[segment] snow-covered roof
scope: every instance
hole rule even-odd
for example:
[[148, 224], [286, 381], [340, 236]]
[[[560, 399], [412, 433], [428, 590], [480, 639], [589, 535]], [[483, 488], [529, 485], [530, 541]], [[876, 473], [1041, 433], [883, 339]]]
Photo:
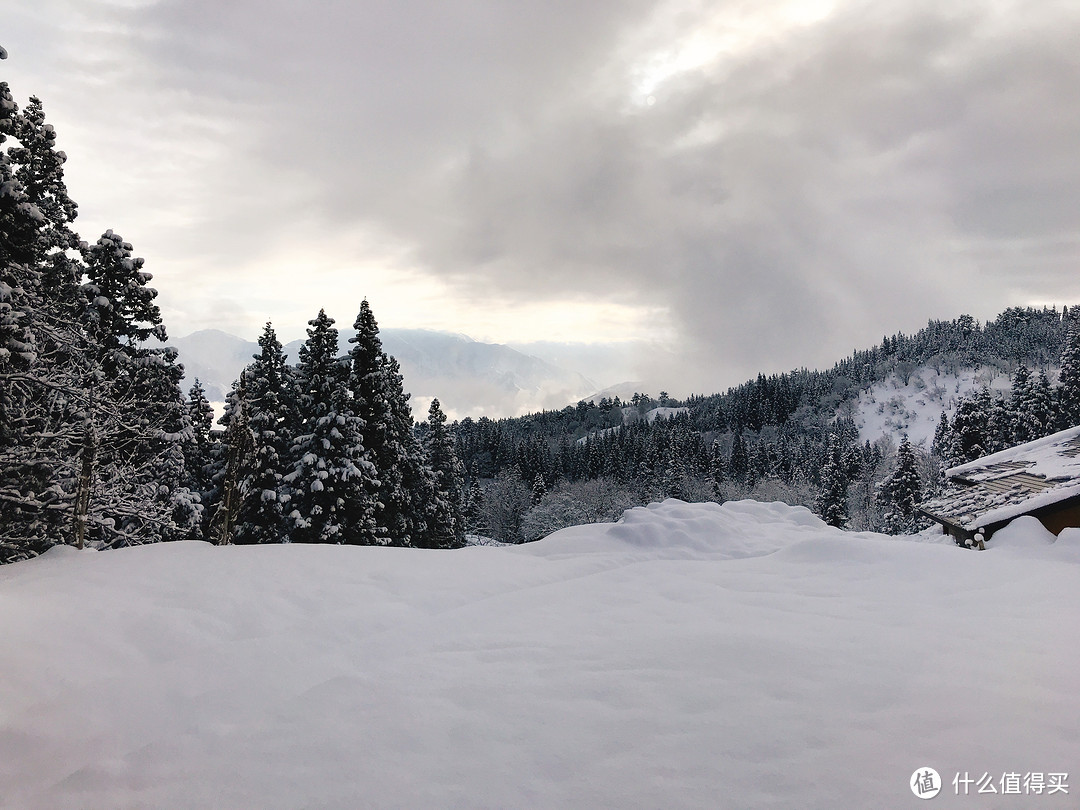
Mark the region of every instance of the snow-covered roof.
[[1080, 425], [1040, 439], [1013, 447], [946, 470], [950, 485], [944, 494], [920, 504], [920, 510], [934, 518], [970, 531], [1006, 521], [1080, 495]]

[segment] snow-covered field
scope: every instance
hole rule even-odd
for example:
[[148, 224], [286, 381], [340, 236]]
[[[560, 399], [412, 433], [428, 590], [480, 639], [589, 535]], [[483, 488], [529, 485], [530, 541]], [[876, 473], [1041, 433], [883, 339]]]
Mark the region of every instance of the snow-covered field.
[[[324, 546], [218, 547], [185, 542], [98, 553], [59, 548], [34, 561], [0, 568], [0, 806], [16, 808], [887, 808], [922, 806], [908, 785], [916, 768], [935, 767], [946, 786], [930, 806], [1075, 808], [1080, 791], [1080, 531], [1070, 529], [1056, 542], [1028, 518], [1001, 532], [986, 553], [966, 551], [932, 537], [890, 538], [833, 531], [802, 508], [747, 502], [690, 505], [669, 501], [628, 512], [620, 523], [570, 528], [530, 546], [434, 551]], [[1069, 793], [1009, 796], [953, 795], [955, 773], [1009, 787], [1006, 774], [1068, 774]]]

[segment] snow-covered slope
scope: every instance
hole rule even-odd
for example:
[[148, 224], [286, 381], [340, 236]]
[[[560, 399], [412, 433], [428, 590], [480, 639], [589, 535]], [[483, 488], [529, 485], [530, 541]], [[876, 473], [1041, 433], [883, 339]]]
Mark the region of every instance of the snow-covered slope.
[[995, 391], [1009, 392], [1011, 384], [1009, 376], [988, 368], [963, 370], [956, 374], [935, 370], [932, 366], [917, 367], [905, 380], [893, 374], [883, 382], [877, 383], [868, 391], [862, 391], [853, 407], [846, 404], [842, 410], [851, 414], [860, 430], [860, 440], [872, 442], [884, 435], [890, 436], [897, 445], [905, 433], [913, 444], [929, 449], [943, 409], [951, 419], [960, 398], [985, 384]]
[[[529, 546], [436, 551], [322, 546], [216, 547], [188, 542], [97, 553], [58, 548], [36, 560], [0, 568], [0, 805], [21, 808], [620, 808], [846, 808], [915, 806], [909, 783], [916, 768], [934, 767], [947, 782], [934, 807], [999, 806], [976, 795], [953, 796], [953, 774], [1068, 773], [1080, 759], [1075, 719], [1080, 713], [1080, 531], [1065, 532], [1056, 542], [1037, 525], [1021, 521], [997, 534], [988, 552], [969, 552], [931, 537], [900, 538], [840, 533], [801, 508], [748, 502], [691, 505], [671, 501], [629, 511], [619, 523], [570, 528]], [[1071, 807], [1072, 794], [1022, 797], [1016, 806]]]

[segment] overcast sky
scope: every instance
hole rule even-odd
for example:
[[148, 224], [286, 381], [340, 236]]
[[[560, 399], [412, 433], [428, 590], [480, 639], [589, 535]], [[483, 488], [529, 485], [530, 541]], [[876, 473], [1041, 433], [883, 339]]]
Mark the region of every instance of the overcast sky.
[[825, 365], [894, 331], [915, 331], [930, 318], [992, 317], [1006, 306], [1080, 301], [1080, 3], [902, 0], [767, 2], [599, 0], [360, 0], [356, 2], [0, 0], [8, 59], [0, 68], [18, 103], [38, 94], [69, 158], [67, 177], [85, 240], [111, 226], [146, 258], [172, 335], [212, 326], [250, 338], [271, 318], [284, 339], [296, 338], [321, 306], [348, 327], [366, 294], [382, 326], [430, 327], [493, 341], [653, 339], [677, 348], [683, 364], [640, 370], [676, 390], [713, 391], [757, 372]]

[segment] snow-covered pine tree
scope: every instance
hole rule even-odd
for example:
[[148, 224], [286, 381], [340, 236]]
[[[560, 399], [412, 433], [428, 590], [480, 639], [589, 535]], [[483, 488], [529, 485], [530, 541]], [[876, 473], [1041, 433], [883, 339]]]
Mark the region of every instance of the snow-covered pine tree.
[[365, 445], [377, 472], [378, 482], [375, 500], [375, 520], [380, 544], [408, 546], [417, 544], [428, 530], [426, 523], [426, 500], [430, 491], [429, 472], [425, 470], [422, 448], [415, 434], [408, 394], [403, 391], [403, 380], [396, 360], [383, 351], [378, 326], [368, 302], [364, 299], [354, 323], [355, 335], [350, 341], [348, 382], [352, 397], [351, 408], [363, 420]]
[[932, 440], [931, 452], [944, 462], [950, 463], [949, 451], [950, 449], [949, 444], [951, 429], [946, 412], [943, 410]]
[[[76, 212], [63, 187], [62, 154], [45, 155], [52, 147], [52, 138], [32, 138], [36, 126], [17, 108], [6, 82], [0, 82], [0, 146], [11, 136], [27, 139], [27, 143], [0, 152], [0, 562], [31, 557], [67, 536], [79, 466], [76, 453], [88, 436], [78, 412], [83, 405], [76, 381], [81, 365], [83, 336], [69, 313], [76, 307], [72, 263], [64, 251], [71, 245], [57, 236]], [[67, 283], [46, 284], [48, 272], [55, 266], [68, 268]], [[49, 176], [39, 175], [48, 166]], [[55, 200], [55, 210], [46, 204]], [[43, 118], [36, 122], [44, 129]]]
[[1009, 404], [1000, 393], [996, 393], [991, 398], [987, 415], [986, 431], [987, 445], [987, 452], [992, 453], [1013, 446], [1015, 442], [1014, 432], [1017, 419], [1012, 412]]
[[[55, 255], [69, 249], [78, 249], [79, 239], [70, 226], [77, 216], [77, 206], [68, 194], [63, 171], [67, 158], [65, 153], [56, 149], [56, 134], [53, 125], [46, 123], [42, 102], [37, 97], [31, 96], [27, 105], [15, 119], [14, 136], [22, 145], [10, 151], [11, 162], [16, 166], [15, 177], [20, 183], [28, 201], [44, 219], [38, 235]], [[70, 261], [57, 266], [64, 271], [59, 277], [47, 275], [45, 282], [51, 289], [57, 284], [72, 285], [76, 280], [70, 273]]]
[[439, 401], [436, 397], [430, 405], [423, 444], [428, 466], [432, 475], [431, 493], [426, 504], [428, 530], [423, 545], [433, 548], [455, 548], [464, 544], [464, 533], [461, 514], [462, 492], [464, 481], [463, 469], [455, 450], [455, 440], [446, 423], [446, 417], [441, 408]]
[[843, 529], [847, 524], [849, 517], [847, 498], [848, 481], [841, 443], [835, 434], [830, 434], [824, 463], [821, 469], [821, 482], [816, 506], [818, 513], [827, 524]]
[[987, 442], [986, 431], [988, 415], [985, 407], [990, 401], [989, 390], [985, 388], [981, 391], [967, 396], [960, 399], [952, 422], [949, 446], [949, 465], [956, 465], [977, 459], [987, 454]]
[[1033, 438], [1037, 439], [1049, 435], [1055, 431], [1058, 420], [1054, 393], [1045, 370], [1041, 368], [1038, 376], [1032, 379], [1030, 387], [1030, 419], [1033, 429]]
[[711, 456], [709, 474], [711, 491], [714, 497], [718, 502], [722, 502], [723, 497], [722, 492], [722, 485], [725, 478], [725, 467], [722, 450], [719, 440], [714, 440], [711, 449]]
[[1020, 363], [1014, 373], [1012, 380], [1009, 409], [1012, 420], [1012, 436], [1014, 445], [1030, 441], [1036, 437], [1036, 427], [1032, 421], [1031, 413], [1032, 379], [1030, 371], [1024, 364]]
[[1075, 320], [1068, 331], [1061, 357], [1061, 366], [1056, 393], [1059, 430], [1080, 425], [1080, 327]]
[[883, 514], [883, 531], [889, 534], [902, 534], [914, 532], [918, 529], [918, 518], [915, 508], [922, 498], [920, 481], [914, 449], [905, 434], [897, 452], [897, 464], [895, 470], [880, 486], [878, 494], [878, 502]]
[[663, 498], [672, 498], [683, 499], [687, 497], [685, 491], [685, 477], [686, 473], [684, 465], [678, 455], [673, 448], [669, 447], [663, 453], [663, 471], [660, 483], [661, 494]]
[[301, 349], [297, 371], [297, 408], [299, 427], [293, 445], [293, 468], [284, 479], [293, 488], [290, 538], [292, 542], [307, 542], [370, 545], [379, 541], [375, 519], [375, 498], [379, 484], [375, 468], [363, 443], [364, 422], [354, 411], [350, 396], [348, 362], [337, 358], [337, 330], [323, 309], [309, 322], [308, 337]]
[[195, 378], [185, 404], [188, 420], [192, 428], [190, 437], [184, 442], [185, 472], [184, 484], [194, 494], [198, 496], [198, 524], [191, 534], [191, 539], [205, 539], [210, 506], [215, 499], [212, 472], [214, 441], [212, 434], [214, 412], [199, 378]]
[[463, 530], [467, 533], [478, 533], [480, 529], [479, 518], [482, 510], [484, 498], [478, 479], [473, 476], [466, 490], [462, 511], [462, 518]]
[[216, 450], [215, 458], [211, 465], [212, 477], [218, 497], [212, 507], [207, 536], [210, 541], [218, 545], [232, 545], [242, 500], [242, 480], [254, 452], [255, 442], [249, 422], [246, 388], [246, 374], [242, 372], [229, 394], [225, 406], [225, 411], [219, 423], [225, 427], [225, 435]]
[[741, 431], [737, 431], [733, 439], [732, 448], [728, 464], [728, 470], [732, 480], [741, 484], [746, 482], [749, 469], [749, 452]]
[[288, 537], [287, 515], [292, 494], [283, 479], [290, 471], [290, 453], [296, 418], [296, 410], [293, 395], [295, 389], [292, 370], [287, 364], [283, 349], [271, 324], [267, 323], [259, 340], [260, 352], [244, 372], [247, 423], [252, 435], [252, 450], [241, 470], [239, 488], [241, 497], [233, 539], [236, 544], [269, 543], [283, 543]]
[[533, 480], [532, 493], [532, 505], [535, 506], [539, 504], [547, 493], [547, 485], [542, 474], [538, 472]]
[[82, 288], [85, 304], [82, 317], [92, 344], [87, 354], [92, 366], [85, 385], [98, 396], [89, 413], [100, 438], [95, 472], [97, 482], [91, 508], [92, 537], [103, 546], [119, 546], [170, 539], [187, 534], [193, 527], [192, 496], [183, 483], [182, 444], [194, 435], [179, 386], [183, 373], [174, 348], [146, 346], [150, 337], [162, 342], [168, 338], [155, 299], [158, 292], [147, 284], [153, 276], [143, 270], [143, 259], [133, 257], [131, 245], [110, 229], [95, 244], [83, 250], [87, 281]]

